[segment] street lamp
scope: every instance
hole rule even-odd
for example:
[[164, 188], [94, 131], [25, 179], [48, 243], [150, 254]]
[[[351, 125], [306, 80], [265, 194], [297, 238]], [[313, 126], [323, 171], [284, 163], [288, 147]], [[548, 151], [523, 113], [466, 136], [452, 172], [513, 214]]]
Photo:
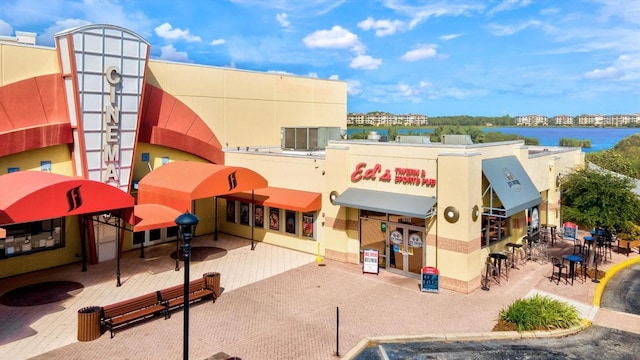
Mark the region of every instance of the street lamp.
[[[192, 235], [193, 226], [197, 225], [200, 219], [196, 215], [192, 214], [188, 210], [176, 218], [175, 222], [179, 227], [179, 233], [181, 234], [183, 242], [184, 272], [184, 299], [183, 346], [183, 359], [188, 360], [188, 343], [189, 321], [189, 280], [190, 282], [189, 268], [190, 246]], [[180, 256], [176, 253], [176, 257]]]

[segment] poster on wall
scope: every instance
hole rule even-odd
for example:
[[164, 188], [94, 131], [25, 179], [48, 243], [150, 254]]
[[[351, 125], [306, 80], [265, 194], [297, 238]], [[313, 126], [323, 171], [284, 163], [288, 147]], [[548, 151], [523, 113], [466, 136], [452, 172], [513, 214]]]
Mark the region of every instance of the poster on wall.
[[248, 225], [250, 224], [249, 219], [249, 204], [247, 203], [240, 203], [240, 224], [244, 225]]
[[280, 227], [279, 226], [279, 222], [280, 218], [279, 213], [280, 212], [278, 208], [270, 208], [270, 210], [269, 229], [272, 230], [279, 231]]
[[296, 234], [296, 212], [287, 210], [286, 213], [286, 231], [287, 233]]
[[538, 207], [534, 207], [530, 210], [529, 225], [531, 234], [535, 234], [539, 231], [540, 221], [539, 215], [539, 211]]
[[256, 205], [255, 207], [255, 211], [254, 226], [256, 227], [263, 228], [264, 226], [264, 207], [261, 205]]
[[379, 274], [379, 264], [378, 249], [364, 249], [363, 252], [364, 255], [363, 260], [363, 273], [372, 273]]
[[229, 200], [227, 200], [226, 218], [227, 222], [231, 222], [235, 223], [235, 201]]
[[313, 238], [313, 214], [309, 213], [304, 213], [303, 216], [303, 222], [302, 235], [305, 237]]

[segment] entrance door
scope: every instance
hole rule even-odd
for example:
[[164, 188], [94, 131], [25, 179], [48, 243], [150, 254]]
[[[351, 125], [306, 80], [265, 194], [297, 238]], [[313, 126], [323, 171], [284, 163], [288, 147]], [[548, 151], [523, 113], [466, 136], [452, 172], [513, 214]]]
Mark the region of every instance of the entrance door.
[[425, 261], [426, 257], [424, 241], [425, 237], [425, 228], [418, 227], [405, 224], [393, 223], [392, 229], [389, 233], [388, 245], [390, 257], [388, 267], [396, 269], [404, 274], [419, 277], [421, 273], [421, 269], [425, 266]]

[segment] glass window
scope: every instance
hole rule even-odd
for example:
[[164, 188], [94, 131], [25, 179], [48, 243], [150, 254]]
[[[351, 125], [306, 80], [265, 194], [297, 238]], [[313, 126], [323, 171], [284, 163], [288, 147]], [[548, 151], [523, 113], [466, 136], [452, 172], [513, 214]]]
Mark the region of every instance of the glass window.
[[490, 216], [483, 216], [482, 220], [483, 222], [482, 234], [481, 238], [483, 247], [502, 240], [510, 235], [511, 231], [511, 225], [510, 227], [511, 219], [509, 218], [502, 218]]
[[250, 225], [250, 215], [249, 207], [250, 209], [249, 203], [240, 203], [240, 224], [245, 225]]
[[295, 234], [297, 233], [297, 212], [288, 210], [285, 212], [286, 216], [286, 227], [285, 231], [288, 233]]
[[39, 251], [59, 248], [64, 246], [64, 241], [63, 218], [58, 218], [40, 221], [2, 226], [6, 229], [6, 238], [0, 238], [0, 258], [33, 253]]
[[314, 214], [312, 213], [303, 213], [302, 218], [302, 236], [305, 237], [310, 238], [314, 238]]
[[234, 223], [236, 222], [235, 205], [235, 201], [231, 200], [227, 200], [226, 211], [226, 218], [227, 222], [231, 222]]
[[270, 212], [269, 227], [270, 230], [279, 231], [280, 229], [280, 209], [276, 208], [269, 208]]
[[264, 206], [260, 205], [255, 205], [254, 224], [255, 227], [260, 228], [264, 228]]

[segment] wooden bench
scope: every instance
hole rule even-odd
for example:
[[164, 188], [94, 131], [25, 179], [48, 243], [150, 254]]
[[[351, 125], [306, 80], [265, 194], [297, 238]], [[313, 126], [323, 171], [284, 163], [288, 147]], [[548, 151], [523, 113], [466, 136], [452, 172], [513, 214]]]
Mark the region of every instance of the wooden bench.
[[[167, 309], [167, 316], [170, 317], [169, 310], [184, 305], [184, 285], [176, 285], [159, 291], [159, 299], [163, 302]], [[200, 279], [193, 280], [189, 282], [189, 301], [190, 303], [204, 298], [210, 296], [215, 303], [216, 297], [213, 289], [207, 287], [204, 278], [198, 278]]]
[[114, 336], [113, 329], [118, 326], [122, 325], [160, 313], [165, 314], [165, 320], [168, 316], [168, 307], [160, 300], [160, 291], [155, 292], [143, 295], [130, 299], [122, 301], [102, 307], [101, 321], [101, 325], [109, 328], [111, 339]]
[[638, 248], [638, 252], [640, 255], [640, 240], [636, 240], [618, 239], [618, 245], [619, 249], [624, 249], [626, 250], [626, 254], [628, 257], [631, 250], [634, 246]]

